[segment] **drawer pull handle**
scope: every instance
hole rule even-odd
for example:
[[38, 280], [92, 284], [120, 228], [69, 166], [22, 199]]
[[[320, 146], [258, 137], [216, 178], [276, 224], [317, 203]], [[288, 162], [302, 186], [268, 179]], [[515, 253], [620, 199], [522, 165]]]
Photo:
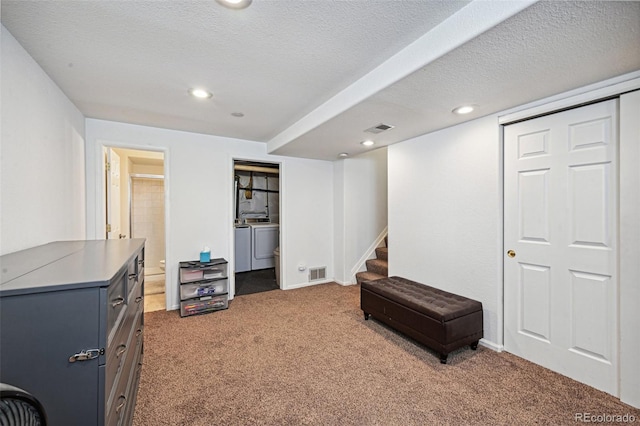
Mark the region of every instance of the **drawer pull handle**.
[[118, 412], [125, 406], [126, 402], [126, 396], [122, 395], [118, 399], [123, 401], [116, 407], [116, 413], [120, 413]]
[[105, 354], [104, 349], [91, 349], [87, 350], [82, 350], [78, 353], [71, 356], [68, 361], [71, 363], [78, 361], [84, 361], [94, 359], [101, 355]]
[[137, 274], [133, 273], [134, 274], [129, 274], [128, 277], [129, 280], [137, 280], [138, 276]]
[[140, 303], [144, 298], [143, 296], [139, 296], [137, 297], [136, 297], [135, 301], [136, 303]]
[[123, 297], [117, 297], [117, 298], [113, 300], [112, 305], [113, 308], [117, 307], [116, 306], [124, 304], [125, 300]]
[[143, 329], [141, 328], [137, 330], [136, 331], [136, 337], [140, 337], [138, 336], [142, 335], [143, 331]]
[[144, 260], [138, 260], [138, 264], [142, 266], [144, 266]]
[[116, 357], [119, 358], [119, 356], [123, 354], [127, 350], [127, 346], [123, 344], [123, 345], [118, 346], [118, 350], [116, 352]]

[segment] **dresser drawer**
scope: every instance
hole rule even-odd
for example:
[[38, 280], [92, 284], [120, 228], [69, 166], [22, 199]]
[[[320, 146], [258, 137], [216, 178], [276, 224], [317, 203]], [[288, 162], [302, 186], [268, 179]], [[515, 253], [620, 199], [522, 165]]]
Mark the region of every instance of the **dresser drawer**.
[[122, 318], [123, 313], [126, 309], [128, 301], [127, 299], [128, 293], [127, 285], [128, 281], [127, 276], [127, 270], [111, 282], [107, 290], [107, 322], [106, 327], [108, 336], [112, 336], [112, 334], [117, 328]]
[[127, 325], [125, 320], [119, 329], [107, 350], [107, 360], [105, 368], [105, 394], [107, 397], [107, 405], [110, 403], [113, 396], [115, 383], [119, 373], [120, 373], [125, 362], [127, 352], [131, 346], [132, 342], [130, 341], [132, 334], [132, 321]]
[[143, 353], [141, 347], [140, 350], [137, 354], [137, 359], [134, 364], [134, 367], [127, 391], [127, 403], [125, 410], [124, 425], [130, 425], [132, 422], [135, 409], [135, 405], [142, 367], [143, 357]]
[[133, 262], [129, 264], [129, 266], [127, 276], [127, 294], [130, 294], [131, 292], [135, 287], [138, 283], [138, 278], [139, 276], [137, 271], [137, 267], [136, 263]]
[[143, 280], [139, 280], [136, 285], [129, 295], [128, 305], [132, 310], [133, 316], [139, 310], [143, 309], [144, 304], [143, 302], [144, 298], [143, 291]]
[[[106, 370], [107, 372], [107, 394], [106, 410], [108, 414], [107, 419], [107, 425], [112, 425], [119, 424], [122, 417], [126, 410], [126, 406], [131, 402], [128, 396], [127, 388], [130, 387], [130, 382], [137, 365], [134, 361], [138, 358], [142, 350], [143, 334], [143, 327], [142, 322], [143, 310], [138, 310], [129, 338], [125, 347], [118, 347], [108, 359]], [[110, 379], [109, 374], [115, 371], [115, 375], [112, 380], [111, 384], [108, 383]]]
[[218, 280], [202, 281], [191, 284], [184, 284], [180, 286], [180, 296], [182, 300], [186, 299], [197, 298], [205, 296], [221, 295], [222, 294], [228, 293], [228, 280], [226, 279]]
[[109, 341], [107, 346], [106, 355], [107, 361], [105, 370], [106, 372], [105, 387], [107, 396], [110, 400], [113, 389], [113, 385], [117, 376], [120, 372], [125, 361], [126, 352], [136, 343], [132, 340], [136, 338], [136, 333], [142, 333], [142, 318], [143, 312], [141, 289], [139, 284], [131, 295], [128, 308], [114, 335], [114, 338]]
[[142, 344], [140, 339], [137, 344], [127, 357], [127, 369], [123, 373], [118, 382], [115, 397], [111, 405], [107, 407], [106, 426], [129, 425], [135, 406], [137, 391], [142, 364]]
[[[113, 345], [119, 345], [126, 341], [132, 322], [138, 309], [140, 309], [143, 304], [142, 283], [136, 283], [130, 291], [125, 299], [125, 303], [116, 306], [120, 311], [115, 322], [111, 324], [111, 328], [108, 328], [107, 341], [106, 349], [108, 354]], [[110, 310], [114, 309], [113, 303], [108, 303], [107, 309]], [[125, 332], [124, 336], [120, 335]]]
[[140, 252], [136, 258], [137, 268], [137, 273], [141, 279], [144, 275], [145, 259], [144, 261], [145, 256], [145, 252], [144, 247]]

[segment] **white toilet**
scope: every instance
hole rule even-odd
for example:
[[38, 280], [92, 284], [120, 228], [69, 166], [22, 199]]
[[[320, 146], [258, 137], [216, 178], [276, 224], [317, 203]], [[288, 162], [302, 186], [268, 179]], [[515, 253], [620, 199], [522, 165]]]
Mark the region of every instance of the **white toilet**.
[[165, 271], [165, 260], [160, 260], [159, 265], [161, 270], [164, 271]]

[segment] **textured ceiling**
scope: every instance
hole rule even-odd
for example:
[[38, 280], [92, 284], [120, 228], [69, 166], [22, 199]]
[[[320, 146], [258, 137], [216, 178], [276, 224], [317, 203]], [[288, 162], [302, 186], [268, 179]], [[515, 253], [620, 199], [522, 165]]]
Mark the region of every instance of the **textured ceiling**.
[[[640, 2], [580, 2], [550, 1], [537, 3], [458, 48], [430, 63], [405, 78], [370, 97], [274, 151], [278, 154], [314, 158], [335, 159], [339, 151], [355, 155], [370, 149], [360, 145], [360, 141], [370, 139], [376, 142], [375, 148], [393, 143], [580, 87], [609, 78], [640, 70]], [[377, 135], [372, 135], [362, 131], [379, 123], [386, 123], [397, 127]], [[463, 116], [452, 114], [453, 108], [465, 104], [474, 104], [478, 107], [473, 113]]]
[[[372, 138], [381, 146], [598, 81], [640, 69], [640, 2], [586, 1], [582, 2], [546, 1], [527, 7], [532, 1], [479, 1], [371, 0], [364, 1], [306, 0], [255, 1], [247, 10], [228, 10], [213, 1], [1, 1], [3, 24], [87, 117], [268, 142], [270, 153], [334, 160], [339, 152], [359, 153], [365, 149], [358, 144], [367, 136], [361, 131], [383, 122], [397, 127]], [[188, 87], [203, 86], [215, 93], [212, 99], [203, 102], [189, 97]], [[462, 117], [451, 114], [451, 109], [467, 101], [479, 105], [478, 112]], [[246, 114], [241, 118], [230, 116], [234, 111]], [[369, 89], [353, 94], [367, 82]]]
[[[164, 127], [265, 142], [452, 14], [469, 1], [403, 1], [375, 0], [359, 1], [305, 0], [254, 1], [248, 9], [228, 10], [214, 1], [2, 1], [2, 23], [87, 117]], [[186, 94], [192, 86], [202, 86], [213, 92], [215, 96], [207, 102], [197, 101]], [[244, 118], [231, 117], [232, 112], [244, 112]]]

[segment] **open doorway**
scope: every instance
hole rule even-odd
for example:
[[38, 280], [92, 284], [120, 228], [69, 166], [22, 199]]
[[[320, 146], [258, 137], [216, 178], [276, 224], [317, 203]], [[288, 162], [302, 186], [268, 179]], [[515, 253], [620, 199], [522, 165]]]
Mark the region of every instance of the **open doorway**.
[[281, 288], [280, 263], [280, 164], [252, 161], [234, 160], [234, 201], [235, 275], [235, 296], [274, 290]]
[[165, 200], [164, 153], [161, 152], [105, 147], [106, 168], [106, 198], [107, 238], [145, 238], [145, 261], [144, 294], [145, 312], [166, 309], [165, 242]]

